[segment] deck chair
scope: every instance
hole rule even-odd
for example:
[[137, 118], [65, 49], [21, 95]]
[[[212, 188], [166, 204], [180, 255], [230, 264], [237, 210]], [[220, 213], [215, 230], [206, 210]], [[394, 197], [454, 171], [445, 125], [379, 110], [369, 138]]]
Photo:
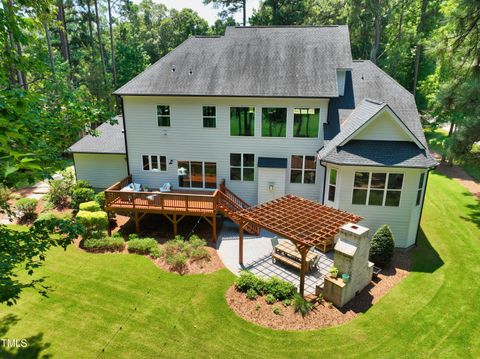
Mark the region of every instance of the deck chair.
[[271, 240], [272, 248], [275, 248], [279, 243], [278, 237], [276, 236], [273, 237], [269, 240]]
[[171, 190], [172, 186], [170, 182], [165, 183], [160, 189], [160, 192], [171, 192]]

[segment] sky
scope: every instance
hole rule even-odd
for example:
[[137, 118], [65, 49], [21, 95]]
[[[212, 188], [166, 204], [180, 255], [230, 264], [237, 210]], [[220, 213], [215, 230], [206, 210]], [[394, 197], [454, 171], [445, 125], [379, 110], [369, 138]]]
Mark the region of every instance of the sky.
[[[152, 0], [157, 3], [162, 3], [168, 7], [166, 8], [174, 8], [180, 10], [183, 8], [190, 8], [195, 11], [211, 25], [215, 22], [219, 10], [213, 8], [212, 4], [208, 5], [204, 5], [202, 0]], [[258, 8], [259, 0], [247, 0], [247, 20], [252, 15], [252, 11], [254, 8]], [[242, 12], [241, 10], [236, 13], [234, 17], [237, 22], [241, 24], [243, 20], [242, 19]], [[135, 0], [134, 3], [138, 3], [142, 0]]]

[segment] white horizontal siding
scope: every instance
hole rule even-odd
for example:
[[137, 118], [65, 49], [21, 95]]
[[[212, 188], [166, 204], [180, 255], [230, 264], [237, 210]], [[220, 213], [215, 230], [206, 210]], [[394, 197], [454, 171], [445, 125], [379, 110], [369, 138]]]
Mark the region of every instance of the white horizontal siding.
[[[298, 107], [315, 107], [320, 108], [321, 123], [326, 120], [328, 104], [326, 99], [278, 99], [230, 98], [168, 97], [128, 97], [124, 98], [125, 117], [130, 169], [135, 181], [153, 187], [158, 187], [167, 182], [171, 182], [174, 187], [178, 186], [177, 169], [177, 161], [184, 160], [217, 162], [217, 182], [226, 179], [227, 186], [248, 202], [253, 204], [257, 203], [258, 177], [258, 170], [255, 168], [255, 181], [251, 182], [229, 181], [230, 153], [255, 153], [255, 167], [259, 156], [287, 158], [290, 167], [290, 155], [315, 155], [317, 150], [323, 145], [323, 128], [321, 124], [319, 137], [314, 139], [293, 138], [293, 108]], [[287, 107], [287, 138], [271, 138], [261, 137], [261, 115], [262, 107]], [[237, 106], [255, 106], [255, 137], [230, 136], [230, 107]], [[285, 191], [315, 200], [321, 199], [323, 175], [323, 169], [318, 167], [316, 184], [289, 184], [289, 171], [288, 169]], [[145, 154], [167, 155], [167, 172], [153, 172], [143, 171], [141, 157]], [[171, 127], [157, 127], [156, 106], [159, 104], [170, 105], [171, 115]], [[216, 128], [203, 128], [202, 105], [217, 106]]]
[[385, 111], [379, 115], [369, 123], [355, 135], [353, 139], [362, 140], [379, 140], [402, 141], [411, 141], [411, 138], [392, 116], [393, 116], [389, 111]]
[[[382, 224], [388, 224], [392, 230], [395, 237], [397, 247], [404, 248], [411, 246], [415, 243], [417, 229], [420, 213], [421, 206], [416, 206], [417, 191], [420, 175], [424, 171], [419, 169], [395, 168], [361, 167], [343, 166], [334, 166], [338, 169], [337, 176], [337, 189], [336, 196], [338, 196], [335, 204], [326, 202], [326, 204], [361, 216], [365, 219], [360, 223], [369, 228], [371, 236]], [[356, 205], [352, 204], [353, 183], [355, 171], [380, 172], [404, 173], [403, 185], [399, 207]]]
[[125, 155], [99, 154], [88, 154], [74, 153], [74, 159], [76, 175], [78, 180], [88, 180], [94, 188], [100, 189], [104, 189], [127, 176], [127, 164]]

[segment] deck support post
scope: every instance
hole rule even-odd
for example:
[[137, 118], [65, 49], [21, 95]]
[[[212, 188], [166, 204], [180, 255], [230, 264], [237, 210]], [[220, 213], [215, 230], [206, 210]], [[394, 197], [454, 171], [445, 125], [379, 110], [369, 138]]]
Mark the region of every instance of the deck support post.
[[212, 238], [214, 243], [216, 243], [217, 237], [217, 229], [216, 214], [214, 214], [212, 221]]
[[242, 265], [243, 265], [243, 252], [244, 228], [242, 224], [240, 224], [239, 229], [239, 264]]
[[134, 213], [134, 217], [136, 229], [136, 233], [139, 234], [140, 230], [139, 220], [138, 213], [136, 210]]
[[178, 224], [177, 219], [177, 215], [175, 214], [173, 214], [173, 219], [174, 233], [174, 237], [178, 236], [177, 235], [177, 229], [178, 231], [177, 222]]
[[111, 226], [109, 212], [110, 211], [106, 211], [107, 215], [107, 229], [108, 235], [110, 238], [112, 233]]
[[300, 280], [300, 284], [299, 291], [301, 296], [304, 297], [305, 281], [306, 269], [307, 265], [306, 260], [307, 254], [310, 248], [306, 247], [299, 248], [297, 247], [301, 255], [301, 261]]

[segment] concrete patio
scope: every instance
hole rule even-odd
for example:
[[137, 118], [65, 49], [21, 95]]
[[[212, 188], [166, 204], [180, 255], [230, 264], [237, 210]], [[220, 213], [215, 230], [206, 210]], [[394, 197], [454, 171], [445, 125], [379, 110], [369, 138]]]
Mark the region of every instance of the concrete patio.
[[[271, 239], [274, 235], [266, 231], [262, 230], [259, 236], [254, 236], [246, 234], [244, 237], [244, 266], [242, 267], [238, 264], [239, 254], [239, 248], [238, 225], [226, 219], [216, 245], [220, 257], [224, 264], [229, 270], [238, 275], [241, 270], [248, 270], [257, 275], [265, 278], [269, 278], [275, 276], [299, 286], [299, 271], [279, 263], [273, 263], [271, 258], [272, 248]], [[316, 285], [323, 285], [323, 279], [333, 265], [333, 250], [326, 254], [316, 251], [321, 256], [316, 269], [306, 274], [305, 281], [305, 293], [315, 293], [315, 289]], [[286, 240], [280, 238], [279, 241]]]

